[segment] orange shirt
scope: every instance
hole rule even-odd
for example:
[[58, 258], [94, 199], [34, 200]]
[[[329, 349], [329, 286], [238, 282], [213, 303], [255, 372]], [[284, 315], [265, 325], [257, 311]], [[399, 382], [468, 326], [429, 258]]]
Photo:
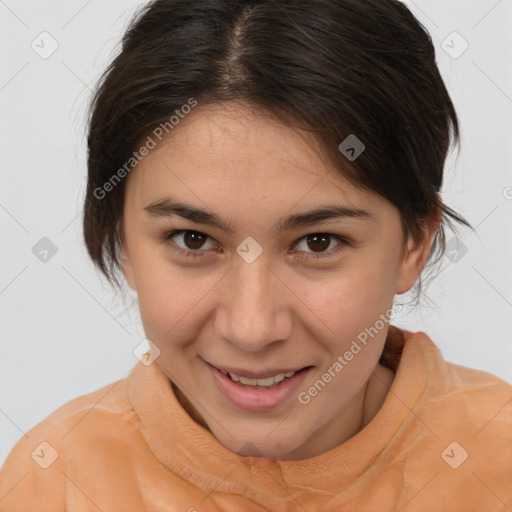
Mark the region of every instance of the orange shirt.
[[330, 511], [462, 511], [510, 511], [512, 507], [512, 386], [493, 375], [447, 362], [426, 334], [403, 331], [403, 351], [394, 382], [380, 411], [362, 431], [334, 449], [310, 459], [298, 461], [277, 461], [241, 456], [226, 449], [210, 432], [193, 421], [176, 399], [168, 378], [155, 363], [148, 366], [138, 362], [127, 377], [64, 404], [21, 438], [10, 453], [0, 472], [0, 512], [35, 511], [163, 511], [167, 512]]

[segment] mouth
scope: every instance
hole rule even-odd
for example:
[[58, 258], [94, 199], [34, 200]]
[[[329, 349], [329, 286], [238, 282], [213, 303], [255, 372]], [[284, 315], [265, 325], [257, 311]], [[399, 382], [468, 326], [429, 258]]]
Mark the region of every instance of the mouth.
[[206, 362], [217, 388], [223, 396], [233, 405], [242, 410], [253, 412], [259, 412], [275, 408], [287, 401], [299, 387], [314, 366], [303, 367], [296, 370], [284, 369], [268, 370], [264, 372], [255, 372], [238, 369], [236, 373], [233, 368], [218, 368]]
[[270, 376], [262, 377], [249, 377], [246, 375], [258, 375], [255, 373], [241, 371], [238, 373], [219, 368], [215, 368], [235, 382], [258, 389], [271, 389], [281, 382], [292, 377], [302, 371], [311, 367], [304, 367], [297, 370], [282, 370], [266, 372], [266, 373], [270, 373]]

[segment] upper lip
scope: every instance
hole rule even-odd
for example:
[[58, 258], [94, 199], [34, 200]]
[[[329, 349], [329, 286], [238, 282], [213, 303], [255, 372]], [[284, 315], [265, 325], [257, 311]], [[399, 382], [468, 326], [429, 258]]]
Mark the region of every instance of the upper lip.
[[270, 370], [256, 371], [249, 370], [236, 367], [229, 367], [213, 365], [210, 366], [214, 366], [216, 369], [226, 371], [226, 372], [235, 374], [239, 376], [251, 379], [263, 379], [275, 376], [279, 374], [284, 374], [290, 372], [296, 372], [307, 367], [305, 366], [298, 366], [294, 368], [278, 368]]

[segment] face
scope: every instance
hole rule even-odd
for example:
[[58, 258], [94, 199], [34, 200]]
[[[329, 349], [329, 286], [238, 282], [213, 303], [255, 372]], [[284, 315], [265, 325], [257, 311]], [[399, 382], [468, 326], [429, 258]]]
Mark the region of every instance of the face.
[[[368, 410], [364, 402], [385, 396], [371, 381], [383, 382], [387, 372], [377, 363], [384, 346], [394, 295], [412, 287], [425, 263], [432, 236], [403, 254], [403, 236], [398, 209], [382, 197], [349, 184], [292, 129], [262, 113], [227, 104], [223, 106], [199, 106], [173, 130], [163, 142], [139, 163], [127, 178], [123, 219], [123, 269], [129, 284], [137, 293], [145, 334], [161, 352], [155, 362], [167, 374], [183, 407], [227, 448], [243, 455], [260, 455], [272, 460], [305, 459], [331, 449], [358, 431]], [[315, 210], [323, 210], [323, 214], [305, 215]]]

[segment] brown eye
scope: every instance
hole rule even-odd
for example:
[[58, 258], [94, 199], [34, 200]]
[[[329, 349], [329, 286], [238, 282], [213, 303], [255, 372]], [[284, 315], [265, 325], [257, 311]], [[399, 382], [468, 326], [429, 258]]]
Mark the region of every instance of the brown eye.
[[[345, 249], [350, 245], [349, 241], [340, 236], [326, 233], [315, 233], [307, 235], [299, 240], [294, 246], [296, 249], [292, 252], [301, 252], [306, 259], [311, 258], [315, 259], [334, 256]], [[339, 243], [329, 250], [333, 239]]]
[[329, 247], [330, 243], [330, 236], [323, 234], [314, 234], [306, 236], [307, 243], [309, 248], [316, 252], [323, 252]]
[[[190, 230], [175, 230], [175, 231], [168, 233], [164, 236], [164, 241], [170, 244], [171, 248], [177, 252], [186, 256], [199, 257], [204, 256], [207, 250], [215, 247], [214, 241], [208, 236], [206, 234]], [[205, 248], [205, 243], [210, 239], [211, 246]]]
[[205, 241], [208, 237], [205, 235], [198, 232], [191, 231], [187, 231], [183, 236], [183, 241], [185, 245], [188, 249], [195, 250], [199, 249], [203, 246]]

